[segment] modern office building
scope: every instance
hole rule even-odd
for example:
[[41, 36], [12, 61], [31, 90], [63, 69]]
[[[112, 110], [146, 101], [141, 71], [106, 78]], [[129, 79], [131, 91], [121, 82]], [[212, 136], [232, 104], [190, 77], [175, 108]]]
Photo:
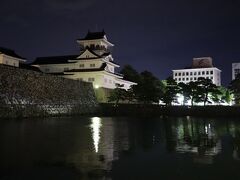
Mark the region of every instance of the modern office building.
[[177, 83], [184, 82], [182, 83], [187, 83], [191, 81], [196, 81], [201, 77], [208, 79], [211, 79], [214, 84], [218, 86], [221, 86], [221, 70], [213, 66], [211, 57], [202, 57], [200, 58], [193, 58], [192, 66], [188, 68], [173, 70], [173, 75], [174, 81], [175, 79]]
[[240, 75], [240, 63], [232, 63], [232, 80], [234, 80], [239, 73]]

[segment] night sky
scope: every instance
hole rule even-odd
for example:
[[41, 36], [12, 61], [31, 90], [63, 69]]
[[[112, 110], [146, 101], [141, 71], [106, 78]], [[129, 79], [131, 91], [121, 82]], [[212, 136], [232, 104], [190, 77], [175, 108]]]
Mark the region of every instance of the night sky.
[[222, 74], [223, 84], [227, 85], [231, 79], [231, 63], [240, 61], [240, 0], [147, 0], [143, 1], [139, 0], [0, 0], [0, 46], [13, 49], [20, 55], [25, 57], [32, 61], [37, 57], [44, 56], [78, 54], [79, 50], [76, 39], [84, 37], [88, 30], [95, 31], [100, 31], [105, 28], [109, 41], [115, 44], [113, 55], [115, 61], [121, 65], [130, 64], [139, 71], [148, 70], [152, 72], [161, 79], [164, 79], [171, 75], [171, 70], [183, 68], [190, 65], [193, 57], [212, 56], [214, 65], [222, 70]]

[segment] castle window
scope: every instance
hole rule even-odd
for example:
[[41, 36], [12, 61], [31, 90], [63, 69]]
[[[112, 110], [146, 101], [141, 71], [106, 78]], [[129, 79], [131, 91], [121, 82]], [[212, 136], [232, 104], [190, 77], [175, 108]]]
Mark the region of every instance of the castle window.
[[88, 78], [88, 82], [92, 82], [95, 81], [95, 78]]
[[100, 46], [98, 45], [96, 45], [96, 50], [100, 50]]

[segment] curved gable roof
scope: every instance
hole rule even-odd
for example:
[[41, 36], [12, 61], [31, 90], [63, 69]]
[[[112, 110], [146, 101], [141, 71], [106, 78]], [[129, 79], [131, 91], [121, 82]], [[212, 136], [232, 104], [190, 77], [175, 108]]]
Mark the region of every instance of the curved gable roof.
[[85, 38], [79, 39], [77, 40], [92, 40], [99, 39], [103, 39], [106, 34], [104, 30], [100, 32], [92, 32], [88, 31], [87, 36], [86, 34]]
[[22, 59], [26, 59], [22, 57], [15, 53], [15, 51], [13, 50], [2, 47], [0, 47], [0, 54], [4, 54], [12, 57]]
[[67, 60], [75, 59], [80, 55], [69, 55], [67, 56], [58, 56], [44, 57], [40, 57], [36, 58], [36, 60], [31, 64], [35, 65], [50, 64], [59, 64], [72, 63]]

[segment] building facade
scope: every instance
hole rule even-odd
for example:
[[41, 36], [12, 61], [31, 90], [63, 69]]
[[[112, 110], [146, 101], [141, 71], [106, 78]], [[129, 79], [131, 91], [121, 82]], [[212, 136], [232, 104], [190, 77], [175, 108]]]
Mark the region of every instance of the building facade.
[[121, 67], [115, 63], [111, 53], [111, 49], [114, 45], [108, 41], [107, 37], [104, 31], [101, 32], [88, 32], [85, 38], [76, 40], [80, 47], [80, 54], [76, 55], [66, 56], [44, 57], [37, 58], [35, 62], [32, 65], [39, 68], [42, 72], [61, 76], [65, 78], [90, 82], [92, 82], [94, 87], [97, 88], [104, 87], [102, 88], [112, 89], [116, 88], [116, 84], [121, 84], [126, 90], [137, 83], [124, 80], [121, 74], [117, 73], [115, 69]]
[[2, 64], [10, 66], [19, 67], [19, 64], [22, 63], [26, 62], [25, 58], [22, 57], [15, 53], [13, 50], [1, 47], [0, 48], [0, 64]]
[[193, 61], [192, 66], [189, 68], [181, 69], [177, 70], [173, 70], [173, 79], [178, 83], [182, 82], [184, 83], [188, 83], [192, 81], [196, 81], [201, 77], [208, 79], [211, 79], [214, 85], [221, 86], [221, 70], [220, 70], [212, 65], [212, 58], [208, 57], [203, 57], [205, 58], [194, 58]]
[[240, 74], [240, 63], [232, 63], [232, 80], [233, 80], [238, 76], [236, 75]]

